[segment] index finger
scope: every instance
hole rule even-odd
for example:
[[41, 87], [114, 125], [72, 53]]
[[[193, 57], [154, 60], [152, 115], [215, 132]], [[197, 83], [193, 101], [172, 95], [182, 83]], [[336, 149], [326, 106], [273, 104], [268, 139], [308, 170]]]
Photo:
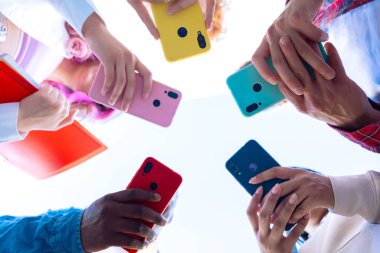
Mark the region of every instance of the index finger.
[[[147, 9], [145, 5], [139, 0], [135, 1], [129, 1], [130, 5], [134, 8], [140, 18], [147, 28], [151, 34], [155, 39], [159, 39], [160, 37], [159, 33]], [[146, 2], [155, 3], [164, 2], [164, 0], [151, 0], [149, 1]]]
[[259, 232], [261, 236], [265, 236], [269, 234], [270, 228], [271, 218], [276, 204], [280, 196], [281, 190], [280, 184], [276, 184], [267, 195], [262, 204], [262, 207], [259, 214]]
[[139, 189], [129, 189], [118, 192], [107, 195], [110, 197], [115, 201], [118, 202], [123, 203], [140, 200], [143, 201], [157, 202], [161, 200], [161, 196], [159, 194], [152, 192], [146, 191]]
[[277, 76], [275, 74], [268, 65], [267, 60], [270, 56], [270, 48], [265, 35], [260, 45], [255, 52], [252, 57], [251, 61], [254, 66], [262, 77], [268, 82], [272, 84], [277, 84], [278, 82]]
[[258, 184], [269, 180], [274, 178], [283, 179], [289, 179], [296, 175], [299, 171], [300, 170], [283, 167], [274, 167], [274, 168], [267, 170], [259, 174], [252, 178], [249, 182], [252, 184]]
[[215, 10], [216, 6], [216, 1], [214, 0], [207, 0], [206, 3], [206, 10], [205, 21], [207, 29], [210, 30], [212, 27], [214, 15]]

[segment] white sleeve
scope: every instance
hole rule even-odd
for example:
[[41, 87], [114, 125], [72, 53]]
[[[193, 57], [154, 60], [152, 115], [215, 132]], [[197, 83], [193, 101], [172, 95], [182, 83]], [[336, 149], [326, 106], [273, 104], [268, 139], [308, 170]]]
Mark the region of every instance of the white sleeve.
[[16, 141], [23, 140], [27, 134], [20, 135], [17, 128], [17, 124], [19, 108], [19, 103], [7, 103], [3, 104], [0, 104], [0, 143], [11, 142]]
[[380, 223], [380, 172], [370, 171], [362, 175], [337, 177], [330, 177], [333, 188], [335, 201], [334, 209], [332, 211], [337, 214], [350, 217], [358, 214], [371, 223]]
[[62, 16], [77, 32], [79, 34], [83, 37], [82, 30], [84, 24], [87, 19], [92, 13], [96, 12], [94, 5], [90, 1], [84, 0], [48, 0], [51, 4]]

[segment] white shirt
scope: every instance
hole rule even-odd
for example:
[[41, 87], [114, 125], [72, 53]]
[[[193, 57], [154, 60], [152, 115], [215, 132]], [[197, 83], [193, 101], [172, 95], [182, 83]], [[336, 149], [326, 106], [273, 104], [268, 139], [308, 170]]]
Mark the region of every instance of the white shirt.
[[313, 234], [311, 238], [299, 249], [300, 253], [374, 253], [380, 252], [380, 178], [380, 172], [371, 171], [363, 175], [338, 177], [330, 177], [334, 191], [335, 203], [333, 213], [328, 214], [327, 218]]
[[[83, 25], [87, 19], [95, 10], [92, 4], [85, 0], [2, 0], [0, 3], [0, 12], [13, 22], [22, 30], [31, 36], [37, 39], [63, 56], [67, 56], [65, 48], [65, 43], [68, 37], [63, 25], [65, 20], [81, 35]], [[22, 140], [27, 135], [20, 135], [17, 128], [17, 123], [19, 103], [12, 103], [10, 104], [0, 104], [0, 143]], [[40, 72], [43, 68], [36, 67], [25, 71], [31, 76], [37, 78], [39, 82], [45, 79], [51, 73], [50, 71]]]

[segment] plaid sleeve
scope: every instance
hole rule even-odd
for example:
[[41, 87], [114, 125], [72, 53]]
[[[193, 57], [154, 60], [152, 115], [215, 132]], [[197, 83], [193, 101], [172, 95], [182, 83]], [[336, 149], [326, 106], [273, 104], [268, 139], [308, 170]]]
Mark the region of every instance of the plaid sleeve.
[[[380, 153], [380, 120], [379, 122], [372, 124], [366, 126], [356, 131], [352, 132], [345, 131], [341, 129], [334, 127], [333, 128], [335, 129], [341, 134], [345, 137], [354, 142], [360, 145], [364, 148], [377, 153]], [[370, 100], [370, 101], [372, 105], [375, 109], [380, 110], [380, 104], [378, 104]]]

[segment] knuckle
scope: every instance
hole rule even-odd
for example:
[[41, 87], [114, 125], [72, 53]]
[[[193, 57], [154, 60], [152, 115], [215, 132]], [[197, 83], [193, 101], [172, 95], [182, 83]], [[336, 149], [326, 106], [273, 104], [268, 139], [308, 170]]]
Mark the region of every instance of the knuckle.
[[293, 12], [295, 13], [291, 13], [293, 14], [289, 16], [288, 19], [289, 24], [293, 25], [291, 26], [296, 26], [300, 23], [298, 22], [301, 22], [301, 14], [298, 12]]
[[128, 197], [131, 199], [136, 199], [138, 195], [137, 190], [135, 189], [131, 189], [133, 190], [129, 190], [128, 193]]
[[273, 65], [276, 69], [284, 65], [285, 62], [284, 59], [277, 57], [275, 58], [273, 58]]
[[285, 26], [284, 22], [278, 21], [277, 21], [273, 24], [274, 26], [276, 31], [280, 33], [280, 34], [284, 34], [285, 32]]
[[145, 234], [147, 233], [147, 229], [146, 226], [142, 225], [144, 224], [138, 223], [137, 222], [135, 229], [135, 231], [139, 234]]
[[270, 218], [270, 213], [266, 211], [261, 211], [259, 214], [259, 218], [262, 219], [264, 219], [265, 220]]
[[144, 216], [146, 212], [144, 207], [142, 206], [136, 206], [134, 212], [137, 218], [138, 217], [142, 217]]

